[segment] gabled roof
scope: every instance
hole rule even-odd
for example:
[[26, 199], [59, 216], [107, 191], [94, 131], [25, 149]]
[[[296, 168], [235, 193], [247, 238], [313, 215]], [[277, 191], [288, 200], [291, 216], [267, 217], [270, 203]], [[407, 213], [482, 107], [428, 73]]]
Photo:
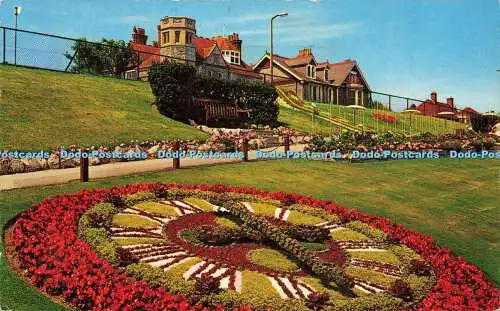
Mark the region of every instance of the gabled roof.
[[237, 65], [229, 63], [227, 63], [227, 65], [231, 73], [237, 74], [243, 76], [251, 77], [253, 78], [262, 79], [262, 76], [258, 73], [253, 71], [252, 66], [247, 65], [243, 63], [241, 65]]
[[210, 56], [216, 46], [217, 46], [215, 42], [207, 38], [200, 37], [198, 36], [194, 36], [193, 40], [194, 46], [195, 44], [196, 53], [201, 59], [205, 59]]
[[370, 88], [363, 74], [356, 61], [352, 60], [346, 60], [341, 62], [329, 64], [328, 69], [329, 67], [329, 74], [330, 80], [333, 80], [336, 85], [341, 85], [348, 77], [350, 72], [355, 69], [358, 72], [369, 91]]
[[217, 37], [212, 37], [211, 41], [215, 42], [221, 51], [226, 50], [235, 51], [239, 51], [231, 42], [228, 38], [221, 36], [215, 36]]
[[317, 64], [314, 58], [314, 56], [310, 55], [306, 55], [308, 56], [299, 56], [292, 58], [280, 57], [283, 58], [287, 65], [291, 67], [299, 67], [306, 66], [312, 62], [313, 63], [316, 65]]
[[141, 52], [145, 52], [143, 53], [139, 53], [140, 60], [139, 69], [149, 68], [150, 67], [155, 63], [160, 63], [161, 61], [160, 56], [157, 54], [160, 54], [160, 48], [155, 46], [145, 45], [132, 42], [130, 42], [131, 47], [136, 51]]

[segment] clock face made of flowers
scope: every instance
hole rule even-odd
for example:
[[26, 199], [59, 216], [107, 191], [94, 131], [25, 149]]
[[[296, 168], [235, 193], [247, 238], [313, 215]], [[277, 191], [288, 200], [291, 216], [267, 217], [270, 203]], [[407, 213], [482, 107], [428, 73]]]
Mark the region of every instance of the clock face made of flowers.
[[345, 304], [360, 304], [400, 307], [414, 304], [423, 298], [435, 282], [434, 272], [416, 253], [407, 247], [392, 243], [385, 233], [359, 221], [343, 222], [334, 214], [304, 205], [284, 205], [279, 201], [263, 199], [246, 195], [193, 191], [166, 191], [160, 199], [154, 193], [146, 192], [125, 196], [116, 204], [104, 203], [93, 206], [80, 218], [79, 229], [82, 239], [90, 243], [99, 254], [138, 280], [144, 280], [155, 286], [165, 287], [169, 292], [182, 294], [192, 298], [192, 302], [228, 305], [234, 307], [235, 302], [255, 308], [271, 307], [276, 310], [304, 310], [330, 307], [334, 309]]

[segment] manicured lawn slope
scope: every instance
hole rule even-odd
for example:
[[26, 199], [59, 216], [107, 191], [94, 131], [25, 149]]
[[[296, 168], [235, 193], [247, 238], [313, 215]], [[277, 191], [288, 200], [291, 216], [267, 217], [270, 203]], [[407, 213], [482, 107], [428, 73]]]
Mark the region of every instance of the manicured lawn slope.
[[82, 75], [76, 75], [0, 65], [0, 123], [2, 127], [0, 138], [0, 148], [19, 149], [23, 150], [53, 147], [74, 144], [86, 146], [111, 142], [128, 142], [132, 140], [163, 139], [171, 138], [188, 139], [199, 139], [207, 137], [203, 133], [184, 124], [172, 120], [152, 111], [153, 96], [148, 83]]
[[[352, 208], [380, 215], [434, 237], [440, 245], [447, 247], [488, 273], [496, 284], [500, 284], [500, 255], [498, 248], [500, 233], [498, 178], [499, 160], [459, 160], [440, 159], [432, 160], [394, 161], [379, 163], [351, 164], [308, 161], [272, 161], [256, 163], [227, 165], [139, 175], [95, 181], [84, 185], [77, 183], [55, 186], [0, 192], [0, 223], [2, 227], [18, 213], [43, 198], [60, 193], [74, 192], [81, 188], [108, 187], [138, 182], [219, 183], [257, 187], [264, 190], [294, 192], [310, 195], [320, 199], [328, 199]], [[0, 259], [0, 302], [16, 310], [55, 310], [53, 306], [31, 290], [27, 290], [21, 281], [7, 269], [4, 255]]]

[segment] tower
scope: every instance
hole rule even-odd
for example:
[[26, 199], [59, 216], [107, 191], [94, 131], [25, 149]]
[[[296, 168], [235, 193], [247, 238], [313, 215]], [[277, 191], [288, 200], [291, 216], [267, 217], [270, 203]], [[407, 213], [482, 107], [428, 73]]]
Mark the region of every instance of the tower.
[[158, 26], [158, 41], [160, 48], [160, 54], [174, 58], [170, 60], [186, 63], [195, 66], [196, 54], [194, 42], [194, 37], [196, 34], [196, 27], [195, 20], [187, 17], [164, 17]]

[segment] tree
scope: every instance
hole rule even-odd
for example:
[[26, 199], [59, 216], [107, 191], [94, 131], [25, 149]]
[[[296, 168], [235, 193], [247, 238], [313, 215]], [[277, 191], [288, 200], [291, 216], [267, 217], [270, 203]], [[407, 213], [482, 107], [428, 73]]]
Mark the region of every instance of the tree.
[[76, 41], [71, 48], [74, 53], [66, 53], [65, 56], [69, 59], [73, 59], [70, 71], [74, 72], [96, 74], [106, 74], [118, 77], [129, 68], [137, 66], [139, 61], [138, 54], [132, 48], [130, 44], [122, 40], [106, 39], [102, 39], [100, 43], [88, 42], [85, 37]]

